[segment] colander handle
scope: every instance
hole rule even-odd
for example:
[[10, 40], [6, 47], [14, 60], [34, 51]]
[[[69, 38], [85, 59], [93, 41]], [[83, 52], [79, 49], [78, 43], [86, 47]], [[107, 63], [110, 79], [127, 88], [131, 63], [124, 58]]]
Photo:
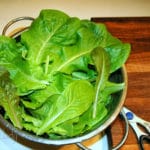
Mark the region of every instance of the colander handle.
[[120, 115], [124, 120], [125, 124], [125, 129], [124, 134], [121, 140], [117, 145], [112, 148], [112, 150], [117, 150], [121, 148], [121, 145], [122, 147], [125, 142], [128, 136], [129, 130], [129, 124], [126, 116], [123, 110], [121, 110]]
[[[2, 35], [6, 35], [7, 31], [8, 31], [9, 27], [16, 23], [20, 21], [33, 21], [34, 19], [34, 18], [27, 16], [22, 16], [24, 17], [19, 17], [11, 20], [5, 25], [2, 31]], [[13, 36], [13, 37], [22, 31], [23, 31], [29, 27], [22, 27], [18, 30], [13, 30], [13, 31], [12, 35], [8, 34], [9, 36]]]
[[[125, 142], [128, 136], [129, 130], [129, 124], [125, 114], [123, 110], [121, 110], [120, 115], [124, 120], [125, 124], [125, 131], [123, 136], [120, 142], [115, 146], [110, 149], [112, 150], [118, 150]], [[87, 147], [80, 143], [76, 143], [77, 146], [82, 150], [91, 150], [91, 149]]]
[[77, 146], [82, 150], [93, 150], [89, 148], [80, 143], [76, 143]]

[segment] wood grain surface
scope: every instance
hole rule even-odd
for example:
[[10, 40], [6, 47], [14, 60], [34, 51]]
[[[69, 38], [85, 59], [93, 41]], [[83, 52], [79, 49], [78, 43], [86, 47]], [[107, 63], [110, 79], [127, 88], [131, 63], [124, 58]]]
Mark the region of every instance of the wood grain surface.
[[[92, 18], [92, 21], [99, 23], [104, 23], [112, 34], [113, 35], [125, 42], [126, 42], [130, 43], [132, 48], [130, 56], [128, 60], [125, 65], [127, 70], [128, 76], [128, 90], [126, 100], [124, 105], [126, 106], [142, 118], [148, 121], [150, 121], [150, 17], [126, 17], [122, 18]], [[118, 118], [117, 119], [111, 126], [111, 130], [112, 134], [113, 142], [114, 145], [117, 144], [122, 137], [123, 131], [124, 133], [122, 121]], [[130, 129], [129, 134], [127, 140], [121, 150], [138, 150], [138, 147], [136, 138], [131, 128]], [[145, 149], [150, 149], [150, 144], [145, 144]]]

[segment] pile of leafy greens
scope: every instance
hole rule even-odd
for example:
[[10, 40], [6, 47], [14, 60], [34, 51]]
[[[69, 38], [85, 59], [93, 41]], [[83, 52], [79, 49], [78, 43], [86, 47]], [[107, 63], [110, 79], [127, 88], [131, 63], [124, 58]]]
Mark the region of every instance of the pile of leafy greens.
[[46, 135], [51, 138], [66, 138], [81, 135], [87, 131], [90, 131], [94, 125], [98, 124], [107, 114], [109, 110], [106, 105], [111, 97], [112, 93], [118, 92], [124, 88], [124, 83], [116, 83], [109, 80], [110, 75], [120, 68], [124, 64], [128, 57], [130, 52], [130, 44], [124, 43], [110, 34], [107, 30], [104, 24], [97, 24], [88, 20], [82, 20], [78, 18], [69, 16], [63, 12], [56, 10], [42, 10], [39, 15], [32, 23], [28, 30], [22, 33], [19, 40], [14, 39], [6, 36], [0, 36], [0, 105], [4, 112], [4, 117], [12, 122], [15, 127], [29, 131], [38, 135]]

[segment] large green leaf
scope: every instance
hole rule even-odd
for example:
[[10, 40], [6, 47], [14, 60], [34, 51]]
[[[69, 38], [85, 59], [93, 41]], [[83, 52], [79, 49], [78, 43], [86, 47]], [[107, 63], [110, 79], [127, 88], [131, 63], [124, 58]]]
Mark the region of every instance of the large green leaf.
[[0, 66], [2, 66], [6, 68], [9, 72], [10, 73], [10, 77], [17, 88], [17, 90], [19, 95], [24, 95], [34, 90], [39, 89], [45, 88], [48, 83], [47, 81], [39, 78], [39, 77], [41, 74], [41, 67], [36, 67], [36, 75], [33, 71], [30, 66], [22, 57], [22, 53], [19, 51], [18, 50], [16, 42], [12, 39], [7, 37], [1, 36], [0, 37]]
[[16, 89], [12, 83], [10, 82], [9, 77], [7, 72], [6, 72], [0, 75], [0, 107], [1, 105], [4, 109], [6, 113], [6, 114], [14, 125], [14, 126], [20, 128], [21, 130], [22, 126], [22, 120], [21, 116], [22, 110], [20, 106], [19, 107], [20, 99], [17, 95], [16, 93]]
[[[42, 134], [46, 131], [63, 122], [78, 116], [80, 115], [87, 110], [90, 106], [93, 100], [94, 90], [93, 86], [88, 82], [83, 80], [78, 80], [80, 81], [75, 81], [70, 84], [59, 97], [57, 100], [53, 101], [52, 107], [51, 108], [41, 127], [40, 128], [37, 133], [38, 135]], [[88, 94], [86, 93], [90, 93], [90, 95]]]
[[80, 118], [80, 122], [81, 124], [85, 124], [86, 127], [87, 125], [86, 130], [91, 130], [93, 126], [99, 123], [101, 123], [102, 119], [104, 119], [108, 112], [108, 111], [103, 102], [99, 101], [97, 103], [97, 109], [95, 117], [93, 119], [93, 106], [92, 106], [88, 109], [89, 110], [85, 112]]
[[99, 31], [103, 30], [102, 35], [102, 39], [100, 43], [100, 46], [104, 48], [110, 56], [110, 63], [111, 61], [110, 69], [110, 73], [114, 72], [115, 71], [121, 67], [122, 67], [122, 66], [126, 61], [129, 56], [131, 48], [130, 44], [126, 43], [124, 43], [120, 40], [117, 38], [113, 36], [112, 35], [103, 24], [99, 24]]
[[97, 48], [92, 51], [92, 57], [96, 67], [96, 69], [98, 73], [96, 80], [96, 84], [95, 91], [96, 91], [95, 93], [95, 97], [93, 107], [93, 118], [97, 117], [96, 116], [97, 107], [99, 96], [99, 94], [104, 88], [109, 76], [110, 68], [109, 56], [108, 55], [104, 49], [100, 47]]
[[17, 48], [15, 40], [8, 37], [2, 36], [0, 36], [0, 59], [1, 57], [0, 62], [0, 64], [6, 64], [13, 60], [16, 56], [18, 56]]
[[28, 51], [27, 58], [32, 64], [37, 65], [41, 64], [42, 61], [45, 54], [49, 51], [52, 44], [51, 41], [52, 37], [56, 35], [55, 34], [67, 21], [69, 17], [69, 16], [64, 13], [61, 12], [56, 10], [42, 10], [38, 18], [34, 21], [33, 22], [28, 31], [24, 32], [21, 36], [21, 40], [24, 45], [26, 46]]
[[28, 100], [22, 100], [23, 103], [26, 108], [29, 108], [34, 109], [38, 108], [44, 103], [45, 103], [46, 100], [53, 95], [60, 94], [62, 93], [68, 84], [69, 84], [73, 81], [72, 77], [66, 75], [61, 73], [59, 73], [54, 76], [53, 77], [52, 81], [46, 88], [39, 90], [37, 90], [32, 93], [28, 95]]
[[[120, 44], [116, 42], [116, 43], [109, 46], [106, 46], [105, 49], [109, 54], [111, 59], [110, 58], [111, 62], [111, 66], [110, 73], [114, 72], [115, 71], [121, 67], [122, 67], [122, 66], [126, 61], [129, 56], [131, 47], [130, 44], [124, 43], [126, 44], [120, 43]], [[111, 41], [107, 41], [108, 43]], [[116, 40], [117, 42], [117, 39]]]
[[71, 45], [64, 46], [60, 49], [53, 51], [53, 52], [50, 56], [53, 61], [52, 62], [49, 66], [50, 74], [52, 74], [59, 71], [70, 74], [71, 72], [79, 70], [88, 71], [88, 65], [91, 61], [91, 59], [89, 56], [90, 52], [96, 47], [98, 46], [99, 40], [97, 39], [97, 35], [89, 28], [82, 26], [77, 30], [76, 35], [77, 33], [77, 40], [75, 44]]

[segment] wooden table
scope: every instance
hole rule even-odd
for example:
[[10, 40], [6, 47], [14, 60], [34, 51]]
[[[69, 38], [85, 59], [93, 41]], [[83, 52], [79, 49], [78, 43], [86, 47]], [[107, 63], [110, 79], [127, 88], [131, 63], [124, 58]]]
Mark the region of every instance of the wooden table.
[[[122, 40], [122, 41], [131, 43], [132, 48], [130, 57], [126, 63], [126, 67], [128, 75], [128, 90], [125, 105], [139, 116], [148, 121], [150, 121], [150, 17], [132, 17], [128, 18], [126, 17], [124, 18], [92, 18], [92, 21], [99, 23], [99, 22], [104, 23], [105, 23], [109, 31], [115, 36]], [[122, 122], [119, 118], [112, 124], [111, 128], [112, 136], [114, 145], [118, 143], [122, 136], [123, 132], [123, 127]], [[138, 150], [138, 147], [136, 138], [131, 128], [130, 129], [129, 134], [126, 142], [122, 148], [120, 149], [123, 150]], [[145, 147], [147, 150], [150, 149], [150, 144], [145, 144]]]

